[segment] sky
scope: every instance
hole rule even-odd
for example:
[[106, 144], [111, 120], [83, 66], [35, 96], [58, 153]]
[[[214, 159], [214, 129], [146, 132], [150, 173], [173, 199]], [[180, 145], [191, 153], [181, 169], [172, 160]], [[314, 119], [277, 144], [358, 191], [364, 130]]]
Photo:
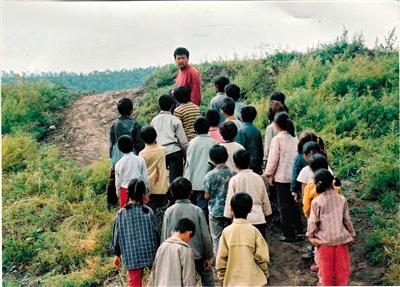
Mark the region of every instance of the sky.
[[2, 1], [1, 64], [1, 71], [28, 72], [58, 72], [63, 71], [88, 73], [94, 71], [129, 69], [174, 63], [173, 52], [176, 47], [182, 46], [189, 49], [191, 64], [218, 59], [242, 58], [255, 56], [278, 49], [305, 51], [321, 43], [332, 42], [346, 28], [351, 36], [363, 32], [367, 46], [373, 47], [377, 38], [381, 42], [395, 26], [398, 31], [399, 11], [399, 1], [275, 1], [255, 1], [251, 2], [237, 1], [222, 1], [192, 2], [180, 1], [106, 2]]

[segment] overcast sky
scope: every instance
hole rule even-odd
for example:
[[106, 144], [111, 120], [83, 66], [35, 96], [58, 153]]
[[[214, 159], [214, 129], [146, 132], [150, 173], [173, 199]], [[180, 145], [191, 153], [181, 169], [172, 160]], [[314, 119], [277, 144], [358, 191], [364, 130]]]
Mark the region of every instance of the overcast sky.
[[173, 62], [173, 50], [179, 46], [187, 47], [191, 53], [190, 60], [195, 63], [213, 59], [251, 56], [270, 49], [279, 48], [303, 51], [318, 44], [333, 41], [346, 27], [351, 35], [355, 33], [363, 32], [368, 46], [373, 47], [376, 39], [383, 40], [390, 30], [398, 25], [399, 1], [363, 2], [359, 1], [303, 2], [182, 2], [72, 2], [10, 1], [2, 2], [2, 70], [18, 72], [65, 71], [84, 72], [123, 69], [161, 65]]

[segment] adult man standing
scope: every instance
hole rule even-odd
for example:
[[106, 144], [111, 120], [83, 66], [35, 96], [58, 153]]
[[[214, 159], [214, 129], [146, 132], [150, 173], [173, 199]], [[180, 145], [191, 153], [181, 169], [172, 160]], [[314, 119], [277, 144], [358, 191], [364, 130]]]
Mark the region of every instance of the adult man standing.
[[175, 81], [175, 86], [177, 87], [184, 86], [188, 87], [191, 91], [191, 102], [199, 106], [201, 102], [201, 86], [200, 88], [201, 79], [200, 74], [193, 66], [189, 65], [189, 52], [186, 48], [180, 47], [174, 51], [174, 55], [175, 61], [180, 70], [179, 71]]

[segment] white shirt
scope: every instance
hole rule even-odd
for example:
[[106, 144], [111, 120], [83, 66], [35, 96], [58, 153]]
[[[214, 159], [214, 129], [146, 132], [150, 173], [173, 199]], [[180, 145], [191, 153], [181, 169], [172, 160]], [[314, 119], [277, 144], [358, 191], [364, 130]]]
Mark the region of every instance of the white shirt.
[[227, 142], [223, 143], [220, 143], [220, 145], [225, 147], [227, 151], [228, 155], [228, 159], [226, 163], [226, 165], [230, 168], [235, 171], [238, 171], [236, 167], [233, 159], [233, 155], [236, 151], [241, 149], [245, 149], [242, 145], [236, 142]]
[[[312, 181], [314, 177], [314, 173], [310, 167], [308, 165], [303, 168], [302, 169], [299, 174], [297, 178], [297, 181], [302, 183], [306, 184], [311, 181]], [[328, 165], [328, 169], [333, 175], [333, 173], [330, 167]]]

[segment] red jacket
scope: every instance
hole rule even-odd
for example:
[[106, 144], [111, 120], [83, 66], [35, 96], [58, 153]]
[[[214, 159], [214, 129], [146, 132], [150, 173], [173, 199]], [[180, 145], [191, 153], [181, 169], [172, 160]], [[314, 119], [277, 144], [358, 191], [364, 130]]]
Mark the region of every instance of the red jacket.
[[190, 65], [188, 65], [188, 66], [178, 72], [175, 82], [175, 86], [177, 87], [181, 86], [185, 86], [191, 89], [191, 101], [198, 106], [200, 105], [201, 101], [201, 86], [200, 88], [201, 78], [200, 73], [194, 67]]

